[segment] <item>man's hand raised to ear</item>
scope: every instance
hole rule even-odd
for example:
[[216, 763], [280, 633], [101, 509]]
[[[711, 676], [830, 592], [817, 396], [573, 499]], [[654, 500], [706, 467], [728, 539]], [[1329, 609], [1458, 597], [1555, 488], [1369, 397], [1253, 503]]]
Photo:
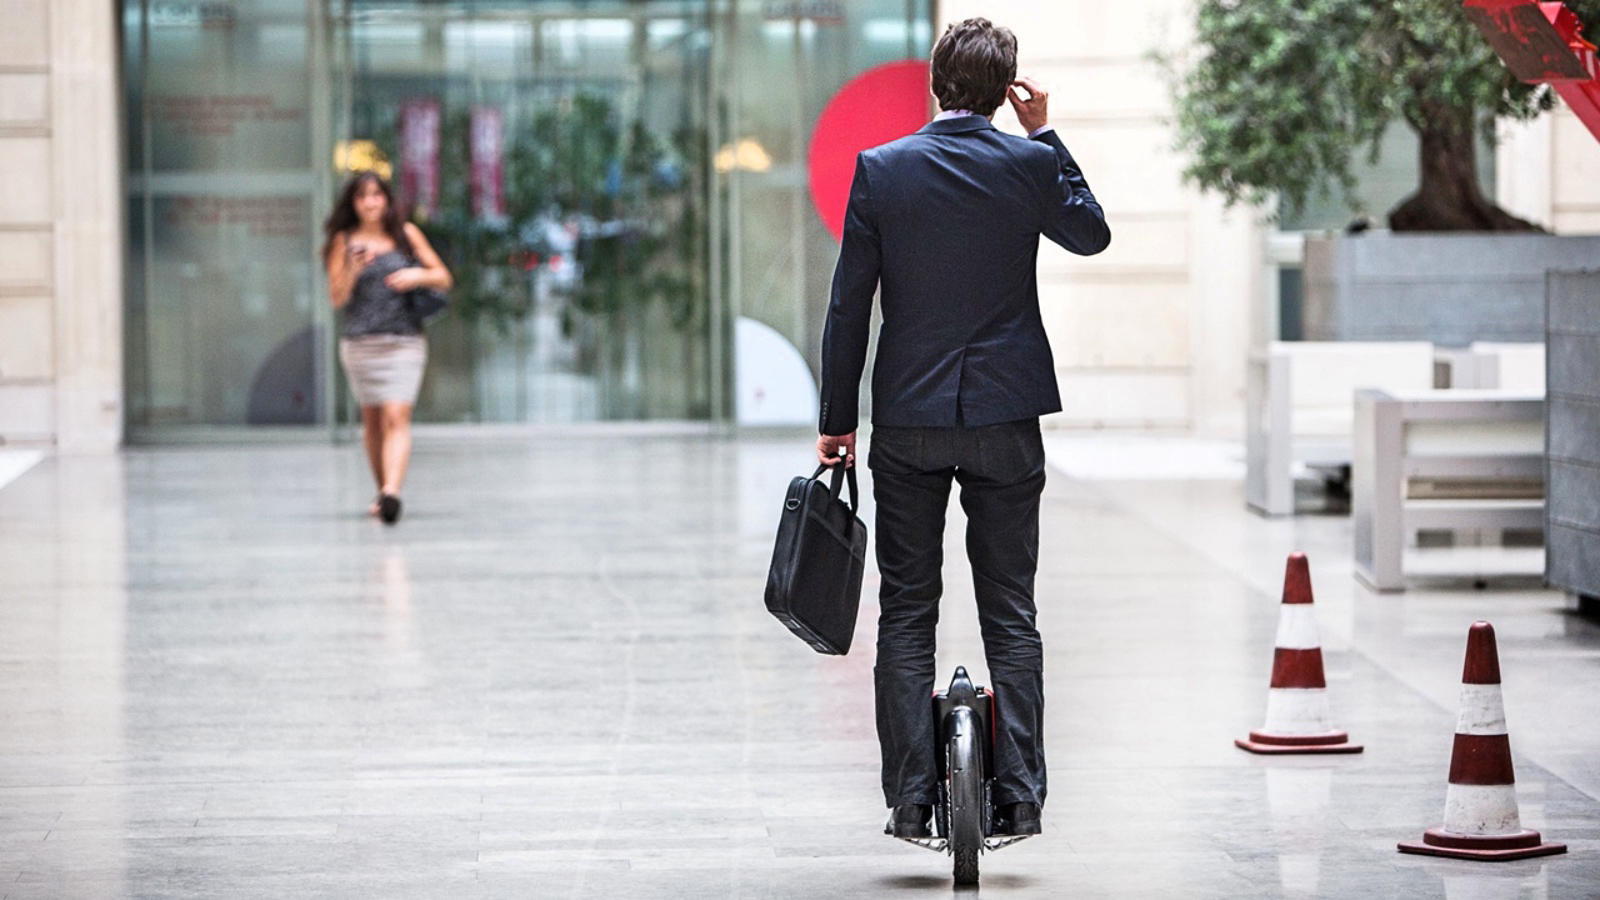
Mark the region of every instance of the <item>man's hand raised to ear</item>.
[[[1007, 98], [1011, 104], [1024, 131], [1030, 134], [1048, 123], [1047, 105], [1048, 101], [1048, 93], [1039, 83], [1028, 77], [1024, 76], [1015, 81], [1007, 89]], [[1025, 101], [1017, 90], [1020, 86], [1030, 95]]]

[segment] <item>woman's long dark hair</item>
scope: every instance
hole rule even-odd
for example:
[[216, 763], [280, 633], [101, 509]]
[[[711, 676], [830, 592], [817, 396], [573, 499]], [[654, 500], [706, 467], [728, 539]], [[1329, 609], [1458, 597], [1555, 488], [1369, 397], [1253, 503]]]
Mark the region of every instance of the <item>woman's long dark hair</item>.
[[333, 209], [324, 223], [325, 241], [322, 250], [322, 259], [326, 266], [336, 236], [347, 233], [359, 226], [360, 220], [354, 206], [355, 197], [367, 182], [375, 183], [386, 198], [386, 206], [382, 221], [383, 228], [395, 243], [396, 248], [409, 257], [413, 254], [409, 239], [405, 236], [404, 221], [390, 185], [375, 172], [365, 171], [356, 174], [347, 181]]

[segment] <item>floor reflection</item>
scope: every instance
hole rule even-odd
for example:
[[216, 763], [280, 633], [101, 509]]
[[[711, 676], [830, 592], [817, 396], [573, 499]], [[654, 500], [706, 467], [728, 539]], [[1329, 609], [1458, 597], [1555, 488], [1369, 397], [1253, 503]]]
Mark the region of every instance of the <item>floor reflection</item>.
[[1321, 880], [1322, 856], [1335, 768], [1313, 762], [1311, 767], [1290, 764], [1266, 768], [1264, 772], [1271, 829], [1276, 838], [1279, 880], [1286, 897], [1318, 897]]
[[130, 527], [126, 479], [122, 457], [47, 457], [4, 488], [7, 515], [0, 516], [0, 788], [13, 788], [0, 795], [0, 895], [19, 897], [89, 866], [113, 894], [128, 895], [129, 870], [138, 853], [131, 836], [140, 816], [154, 816], [128, 784], [136, 778], [137, 754], [129, 737], [130, 669], [137, 671], [138, 637], [129, 635]]
[[383, 609], [383, 632], [387, 649], [393, 653], [407, 653], [413, 649], [414, 625], [412, 615], [412, 586], [404, 550], [399, 547], [391, 547], [381, 560], [379, 582]]
[[1548, 865], [1534, 861], [1487, 864], [1465, 861], [1457, 864], [1429, 863], [1425, 868], [1442, 882], [1445, 900], [1549, 900]]

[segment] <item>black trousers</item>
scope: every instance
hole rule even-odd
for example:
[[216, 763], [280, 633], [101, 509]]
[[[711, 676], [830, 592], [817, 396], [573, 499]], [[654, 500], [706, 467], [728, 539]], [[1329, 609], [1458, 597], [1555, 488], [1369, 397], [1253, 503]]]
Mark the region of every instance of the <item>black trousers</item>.
[[960, 499], [968, 519], [966, 547], [973, 574], [981, 631], [997, 707], [995, 804], [1045, 801], [1046, 788], [1043, 740], [1042, 644], [1035, 622], [1034, 581], [1038, 558], [1040, 497], [1045, 481], [1043, 448], [1037, 418], [991, 426], [940, 428], [874, 427], [869, 454], [877, 512], [875, 542], [882, 581], [875, 671], [876, 720], [882, 753], [882, 782], [887, 805], [935, 802], [935, 741], [931, 697], [935, 684], [935, 636], [942, 585], [944, 523], [952, 481], [961, 484]]

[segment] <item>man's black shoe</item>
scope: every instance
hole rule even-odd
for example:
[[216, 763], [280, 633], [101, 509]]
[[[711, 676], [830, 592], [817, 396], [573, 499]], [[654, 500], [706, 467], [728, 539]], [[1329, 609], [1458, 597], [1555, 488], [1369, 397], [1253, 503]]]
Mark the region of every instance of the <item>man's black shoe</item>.
[[996, 834], [1013, 836], [1028, 835], [1037, 835], [1041, 833], [1041, 811], [1039, 805], [1031, 802], [1020, 802], [1001, 806], [997, 811], [994, 830]]
[[923, 839], [932, 838], [931, 824], [932, 810], [931, 805], [913, 804], [903, 804], [892, 808], [883, 832], [897, 838]]

